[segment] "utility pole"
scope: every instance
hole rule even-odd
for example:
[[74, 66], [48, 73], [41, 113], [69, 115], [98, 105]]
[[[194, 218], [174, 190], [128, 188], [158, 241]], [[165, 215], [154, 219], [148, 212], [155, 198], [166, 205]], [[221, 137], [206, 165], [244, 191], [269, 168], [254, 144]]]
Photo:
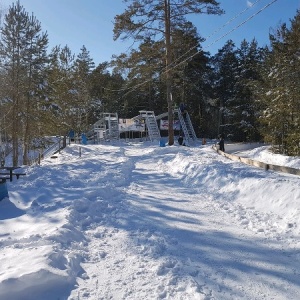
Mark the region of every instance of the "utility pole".
[[164, 6], [165, 28], [165, 36], [166, 58], [166, 91], [167, 95], [168, 111], [168, 125], [169, 145], [173, 145], [174, 143], [173, 117], [173, 110], [172, 87], [172, 77], [170, 68], [171, 64], [171, 11], [170, 0], [164, 0]]

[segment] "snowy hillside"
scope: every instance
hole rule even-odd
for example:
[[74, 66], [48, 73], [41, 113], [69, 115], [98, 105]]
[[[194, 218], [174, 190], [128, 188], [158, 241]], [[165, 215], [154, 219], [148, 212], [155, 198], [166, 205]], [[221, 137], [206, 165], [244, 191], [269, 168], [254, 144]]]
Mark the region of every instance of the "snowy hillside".
[[[234, 162], [214, 152], [209, 145], [188, 148], [175, 146], [163, 147], [149, 143], [122, 143], [113, 145], [93, 145], [81, 146], [82, 154], [79, 158], [79, 145], [70, 145], [55, 158], [48, 158], [39, 166], [25, 168], [27, 176], [8, 184], [9, 197], [0, 202], [0, 299], [21, 300], [41, 299], [45, 300], [62, 299], [74, 300], [123, 299], [185, 299], [189, 300], [276, 299], [300, 300], [300, 177], [268, 171]], [[243, 153], [253, 158], [269, 159], [268, 163], [281, 162], [295, 168], [300, 167], [300, 160], [272, 155], [265, 147]]]

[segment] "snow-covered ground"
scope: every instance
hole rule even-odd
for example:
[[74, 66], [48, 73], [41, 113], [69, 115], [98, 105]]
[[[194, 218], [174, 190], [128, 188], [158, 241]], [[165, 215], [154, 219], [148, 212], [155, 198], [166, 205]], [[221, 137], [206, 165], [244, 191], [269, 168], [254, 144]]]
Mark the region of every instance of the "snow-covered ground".
[[279, 165], [280, 166], [285, 166], [300, 169], [300, 158], [296, 159], [293, 157], [278, 154], [274, 154], [269, 150], [270, 146], [257, 143], [251, 144], [227, 144], [226, 147], [229, 153], [235, 154], [242, 157], [246, 157], [269, 164]]
[[[81, 146], [81, 158], [78, 145], [70, 145], [55, 158], [45, 159], [40, 166], [23, 168], [28, 175], [8, 183], [9, 197], [0, 202], [0, 299], [19, 300], [96, 299], [184, 299], [188, 300], [277, 299], [300, 299], [300, 177], [268, 171], [234, 162], [216, 153], [210, 146], [184, 147], [172, 146], [160, 147], [155, 143], [117, 143], [113, 145], [91, 145]], [[243, 153], [249, 157], [275, 164], [285, 164], [291, 167], [300, 168], [300, 158], [294, 159], [271, 154], [265, 146]]]

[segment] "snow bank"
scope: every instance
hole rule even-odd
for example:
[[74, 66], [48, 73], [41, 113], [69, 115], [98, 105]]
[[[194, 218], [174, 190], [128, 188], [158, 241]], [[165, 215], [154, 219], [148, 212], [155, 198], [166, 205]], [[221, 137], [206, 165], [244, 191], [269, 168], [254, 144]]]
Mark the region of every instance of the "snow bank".
[[[78, 145], [71, 145], [55, 157], [44, 160], [41, 166], [27, 167], [25, 178], [8, 183], [9, 197], [0, 202], [0, 299], [70, 299], [224, 299], [300, 299], [300, 243], [299, 236], [300, 205], [300, 177], [266, 171], [231, 161], [213, 151], [210, 146], [184, 147], [163, 147], [150, 143], [118, 143], [114, 145], [93, 145], [81, 146], [81, 158]], [[267, 149], [257, 149], [245, 153], [253, 158], [266, 154]], [[284, 160], [294, 167], [299, 163], [299, 158]], [[269, 157], [278, 158], [268, 152]]]

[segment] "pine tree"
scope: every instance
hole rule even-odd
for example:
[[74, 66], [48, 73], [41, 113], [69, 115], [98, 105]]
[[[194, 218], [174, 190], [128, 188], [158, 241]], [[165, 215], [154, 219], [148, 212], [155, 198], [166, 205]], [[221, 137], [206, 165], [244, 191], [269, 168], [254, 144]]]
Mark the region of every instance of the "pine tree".
[[88, 50], [83, 46], [75, 61], [74, 66], [74, 84], [75, 88], [74, 93], [74, 100], [72, 103], [75, 115], [77, 131], [85, 132], [89, 126], [88, 125], [88, 113], [91, 108], [90, 106], [91, 102], [91, 92], [90, 77], [91, 73], [95, 66], [94, 62], [91, 58]]
[[182, 24], [186, 23], [185, 16], [192, 13], [197, 14], [205, 13], [208, 14], [220, 14], [223, 12], [219, 7], [219, 3], [214, 0], [193, 0], [189, 1], [181, 0], [156, 0], [152, 1], [146, 0], [126, 0], [126, 2], [130, 3], [124, 13], [115, 17], [114, 38], [118, 40], [122, 35], [124, 39], [133, 38], [137, 41], [143, 40], [147, 37], [153, 38], [155, 40], [163, 39], [165, 48], [166, 88], [166, 92], [168, 108], [169, 128], [169, 144], [173, 145], [174, 141], [173, 122], [173, 103], [171, 87], [172, 89], [172, 76], [171, 72], [172, 58], [172, 53], [171, 36], [175, 29], [181, 29]]
[[203, 51], [200, 43], [204, 40], [198, 36], [196, 28], [189, 21], [179, 30], [175, 30], [173, 34], [172, 43], [172, 49], [174, 49], [174, 53], [172, 52], [173, 63], [174, 67], [172, 70], [173, 84], [172, 94], [174, 103], [176, 103], [178, 107], [182, 102], [186, 104], [188, 108], [189, 114], [195, 127], [196, 133], [203, 135], [208, 132], [211, 127], [212, 113], [214, 112], [210, 110], [211, 83], [209, 81], [209, 75], [211, 71], [209, 64], [209, 59], [208, 54]]
[[234, 116], [233, 107], [235, 106], [236, 90], [237, 83], [238, 77], [238, 64], [237, 51], [234, 44], [232, 40], [229, 40], [218, 52], [212, 59], [213, 64], [214, 68], [214, 80], [215, 98], [218, 99], [219, 113], [218, 130], [218, 134], [222, 134], [230, 138], [233, 138]]
[[89, 111], [89, 123], [92, 124], [99, 120], [100, 114], [106, 112], [113, 113], [117, 112], [121, 115], [126, 116], [124, 109], [124, 90], [120, 90], [120, 86], [124, 86], [126, 81], [123, 77], [118, 69], [113, 70], [109, 70], [110, 66], [109, 62], [105, 62], [98, 65], [92, 72], [90, 76], [91, 94], [91, 108]]
[[91, 124], [92, 124], [99, 120], [100, 114], [103, 112], [110, 112], [110, 110], [107, 111], [106, 99], [106, 90], [104, 90], [104, 87], [108, 86], [109, 81], [111, 76], [108, 70], [108, 66], [109, 66], [107, 62], [98, 65], [91, 73], [90, 79], [91, 91], [91, 110], [89, 113], [89, 119]]
[[265, 91], [263, 99], [264, 103], [264, 111], [261, 119], [264, 126], [264, 134], [266, 141], [270, 142], [277, 148], [280, 153], [284, 153], [290, 155], [300, 155], [300, 103], [299, 99], [300, 85], [299, 87], [300, 77], [299, 71], [300, 65], [299, 51], [300, 35], [300, 14], [299, 10], [291, 23], [290, 29], [284, 22], [270, 37], [271, 45], [271, 51], [266, 62], [266, 67], [268, 72], [265, 81]]
[[125, 74], [128, 82], [126, 86], [124, 95], [126, 115], [137, 115], [140, 110], [157, 110], [159, 113], [162, 108], [162, 104], [158, 96], [159, 92], [160, 72], [163, 67], [163, 55], [162, 53], [163, 49], [162, 42], [156, 42], [147, 37], [139, 46], [138, 49], [131, 50], [130, 54], [122, 54], [118, 57], [115, 57], [113, 64], [117, 70]]
[[41, 134], [41, 132], [36, 132], [36, 128], [39, 128], [40, 120], [40, 107], [39, 94], [44, 82], [44, 72], [48, 61], [48, 57], [46, 52], [48, 44], [48, 38], [46, 33], [41, 33], [41, 23], [32, 15], [28, 21], [28, 30], [27, 34], [28, 44], [25, 54], [25, 58], [27, 74], [26, 91], [27, 95], [25, 104], [24, 115], [23, 153], [23, 164], [29, 164], [28, 156], [30, 145], [36, 136]]
[[240, 141], [250, 141], [259, 140], [260, 136], [258, 132], [256, 109], [256, 91], [262, 79], [260, 72], [261, 66], [261, 51], [255, 39], [250, 42], [250, 43], [245, 40], [242, 41], [239, 49], [237, 49], [238, 65], [238, 75], [236, 87], [236, 92], [234, 104], [232, 108], [232, 112], [234, 116], [234, 124], [235, 140]]
[[17, 3], [12, 5], [9, 9], [8, 13], [5, 17], [4, 24], [1, 30], [0, 55], [1, 69], [6, 82], [6, 87], [3, 92], [6, 97], [10, 101], [11, 109], [9, 113], [9, 118], [11, 121], [9, 131], [12, 137], [13, 155], [13, 165], [18, 165], [19, 151], [19, 139], [22, 139], [24, 143], [23, 152], [23, 164], [29, 163], [27, 155], [29, 148], [31, 132], [35, 126], [33, 121], [36, 116], [32, 118], [37, 109], [36, 100], [33, 96], [38, 88], [38, 84], [42, 77], [42, 69], [46, 61], [46, 50], [48, 41], [46, 33], [41, 33], [41, 26], [34, 16], [29, 16], [18, 0]]
[[48, 117], [48, 128], [52, 127], [51, 131], [57, 132], [61, 135], [64, 135], [72, 129], [74, 130], [78, 129], [76, 122], [74, 117], [76, 114], [73, 108], [73, 104], [76, 92], [74, 76], [74, 64], [75, 56], [67, 45], [62, 48], [59, 46], [54, 47], [51, 51], [50, 55], [50, 59], [47, 71], [47, 97], [44, 104], [49, 114], [50, 111], [51, 113], [50, 121]]

